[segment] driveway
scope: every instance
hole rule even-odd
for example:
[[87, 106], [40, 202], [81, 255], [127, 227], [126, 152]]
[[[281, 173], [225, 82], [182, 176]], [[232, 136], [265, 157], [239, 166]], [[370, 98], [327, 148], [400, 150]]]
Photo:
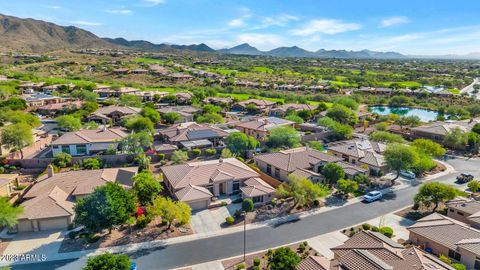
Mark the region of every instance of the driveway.
[[214, 235], [218, 233], [222, 230], [222, 226], [225, 222], [225, 218], [234, 214], [236, 209], [241, 209], [241, 203], [236, 204], [230, 204], [226, 206], [213, 209], [209, 209], [203, 210], [196, 212], [192, 215], [191, 221], [191, 225], [193, 230], [196, 234]]
[[34, 254], [42, 256], [42, 255], [53, 254], [57, 253], [60, 247], [65, 235], [65, 231], [42, 231], [40, 232], [31, 232], [19, 233], [15, 236], [7, 247], [4, 253], [6, 255]]

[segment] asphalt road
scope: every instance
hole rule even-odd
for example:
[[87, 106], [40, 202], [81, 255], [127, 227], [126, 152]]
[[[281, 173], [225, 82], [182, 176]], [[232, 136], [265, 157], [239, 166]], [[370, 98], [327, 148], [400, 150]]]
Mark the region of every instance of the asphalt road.
[[[368, 204], [362, 203], [357, 203], [319, 214], [307, 217], [298, 221], [273, 227], [265, 227], [247, 231], [247, 253], [266, 249], [295, 242], [355, 225], [400, 209], [412, 204], [412, 200], [419, 186], [412, 186], [385, 196], [383, 200]], [[132, 259], [137, 263], [139, 269], [168, 269], [197, 264], [243, 254], [243, 232], [191, 241], [148, 250], [144, 250], [131, 254]], [[80, 259], [14, 266], [12, 270], [57, 269], [80, 269], [84, 265], [85, 257]], [[476, 177], [480, 177], [480, 161], [474, 160], [453, 159], [448, 161], [458, 172], [470, 172]], [[459, 173], [452, 173], [435, 180], [447, 183], [453, 183], [455, 176]]]

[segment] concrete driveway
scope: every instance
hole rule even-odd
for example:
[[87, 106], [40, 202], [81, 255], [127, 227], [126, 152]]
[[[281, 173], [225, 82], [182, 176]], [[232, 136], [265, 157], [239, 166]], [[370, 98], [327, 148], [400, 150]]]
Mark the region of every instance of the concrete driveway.
[[196, 212], [192, 215], [191, 221], [191, 225], [195, 233], [200, 234], [205, 234], [214, 235], [222, 230], [222, 226], [225, 222], [225, 218], [234, 214], [236, 209], [241, 209], [241, 203], [237, 204], [230, 204], [226, 206], [213, 209], [209, 209], [203, 210]]
[[44, 255], [48, 257], [53, 254], [57, 254], [65, 235], [65, 231], [43, 231], [39, 232], [32, 232], [18, 233], [12, 240], [5, 250], [4, 254], [14, 255], [29, 254], [34, 254], [42, 256]]

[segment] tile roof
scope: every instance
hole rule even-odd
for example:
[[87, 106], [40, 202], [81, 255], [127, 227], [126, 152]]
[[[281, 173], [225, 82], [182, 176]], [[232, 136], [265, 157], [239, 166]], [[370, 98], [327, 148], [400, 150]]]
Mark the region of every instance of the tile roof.
[[257, 177], [253, 178], [251, 178], [243, 182], [246, 186], [240, 188], [243, 194], [244, 194], [248, 197], [253, 197], [266, 195], [275, 193], [276, 191], [273, 187], [268, 184], [261, 179]]
[[365, 157], [366, 152], [374, 152], [380, 154], [384, 152], [386, 148], [386, 144], [381, 143], [363, 139], [361, 140], [352, 140], [335, 143], [329, 146], [329, 150], [350, 156], [356, 157], [357, 158], [361, 158]]
[[366, 151], [364, 157], [359, 160], [360, 162], [377, 167], [381, 167], [386, 165], [385, 159], [383, 155], [378, 154], [375, 152]]
[[132, 186], [132, 177], [136, 175], [139, 167], [128, 167], [126, 168], [113, 168], [98, 170], [73, 171], [55, 174], [51, 177], [45, 176], [31, 187], [32, 188], [24, 195], [25, 200], [20, 204], [25, 210], [19, 219], [37, 219], [70, 216], [74, 214], [74, 204], [72, 196], [91, 194], [95, 188], [103, 185], [109, 182], [117, 182], [122, 186], [128, 188]]
[[180, 201], [192, 201], [204, 199], [213, 197], [213, 194], [207, 189], [206, 188], [189, 184], [188, 186], [176, 192], [175, 193], [176, 198]]
[[297, 265], [296, 270], [329, 270], [330, 268], [330, 262], [327, 258], [318, 256], [313, 256], [311, 255], [304, 259]]
[[108, 106], [100, 108], [89, 116], [100, 116], [107, 117], [111, 114], [116, 112], [120, 113], [124, 115], [132, 115], [137, 114], [142, 110], [139, 108], [123, 106], [111, 105], [112, 106]]
[[55, 186], [48, 192], [40, 195], [32, 199], [24, 201], [21, 205], [24, 209], [24, 212], [20, 215], [19, 219], [40, 219], [44, 218], [65, 217], [70, 216], [74, 214], [74, 203], [68, 199], [68, 194], [58, 187]]
[[119, 141], [128, 136], [127, 130], [120, 128], [108, 128], [104, 129], [87, 130], [85, 129], [73, 132], [68, 132], [64, 134], [50, 144], [54, 145], [83, 144], [101, 142], [112, 142]]
[[311, 110], [315, 110], [316, 108], [316, 106], [307, 104], [287, 103], [289, 104], [284, 104], [273, 109], [272, 108], [272, 112], [276, 111], [280, 111], [285, 112], [292, 111]]
[[54, 174], [51, 178], [45, 175], [35, 183], [32, 187], [24, 196], [24, 198], [32, 198], [41, 196], [42, 194], [46, 194], [55, 188], [59, 188], [68, 194], [77, 195], [83, 195], [90, 194], [97, 187], [105, 184], [108, 182], [117, 182], [122, 185], [131, 187], [132, 183], [131, 178], [136, 175], [139, 167], [128, 167], [124, 168], [111, 168], [96, 170], [86, 170], [72, 171]]
[[247, 100], [246, 100], [238, 102], [238, 105], [245, 107], [250, 104], [255, 104], [257, 107], [262, 108], [270, 106], [272, 106], [276, 103], [275, 102], [266, 100], [254, 99], [249, 99]]
[[259, 160], [271, 165], [285, 170], [290, 173], [298, 169], [310, 169], [314, 165], [322, 161], [325, 162], [337, 162], [343, 160], [341, 158], [321, 152], [317, 150], [305, 147], [301, 147], [299, 148], [291, 149], [278, 152], [257, 155], [253, 158], [256, 160]]
[[416, 248], [411, 248], [405, 249], [405, 247], [377, 232], [365, 231], [360, 231], [350, 238], [343, 245], [330, 249], [335, 253], [341, 269], [356, 269], [364, 270], [377, 269], [382, 270], [386, 269], [399, 270], [426, 270], [453, 269], [453, 268], [434, 257]]
[[[449, 208], [459, 210], [468, 215], [473, 215], [477, 213], [479, 213], [480, 215], [480, 202], [473, 200], [465, 198], [460, 197], [453, 200], [446, 202], [446, 206]], [[475, 215], [474, 217], [478, 216], [479, 215]]]
[[455, 121], [437, 122], [412, 128], [410, 129], [413, 131], [419, 131], [443, 136], [450, 132], [452, 130], [456, 128], [458, 128], [463, 131], [468, 131], [472, 128], [474, 124], [479, 122], [477, 118], [476, 120], [471, 121], [469, 120]]
[[237, 123], [235, 127], [239, 127], [247, 129], [251, 129], [265, 132], [277, 127], [284, 126], [292, 125], [295, 123], [292, 121], [275, 117], [265, 117], [263, 118], [259, 118], [255, 120], [251, 121]]
[[227, 137], [228, 133], [216, 127], [206, 124], [198, 124], [194, 122], [188, 122], [174, 125], [166, 129], [160, 131], [159, 134], [168, 138], [170, 142], [178, 142], [194, 140], [213, 138], [219, 138]]
[[407, 228], [409, 231], [426, 238], [430, 241], [437, 243], [450, 249], [455, 250], [460, 247], [469, 250], [479, 256], [480, 256], [480, 231], [473, 228], [463, 223], [442, 215], [435, 213], [419, 220], [413, 225]]
[[259, 174], [252, 169], [235, 158], [229, 158], [225, 159], [194, 162], [183, 164], [160, 167], [165, 177], [165, 180], [169, 182], [175, 190], [184, 188], [190, 185], [201, 186], [205, 186], [219, 181], [232, 180], [241, 180], [259, 176]]

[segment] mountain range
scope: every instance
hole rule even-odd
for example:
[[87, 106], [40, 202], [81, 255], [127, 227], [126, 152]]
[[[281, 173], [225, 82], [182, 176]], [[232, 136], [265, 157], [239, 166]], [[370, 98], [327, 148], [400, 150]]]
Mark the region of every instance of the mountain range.
[[227, 54], [282, 57], [338, 58], [377, 59], [433, 58], [454, 59], [480, 59], [480, 53], [472, 53], [467, 55], [417, 56], [404, 55], [396, 52], [380, 52], [368, 50], [355, 51], [339, 50], [329, 50], [321, 49], [317, 51], [309, 51], [296, 46], [288, 47], [281, 47], [266, 51], [262, 51], [246, 43], [226, 49], [215, 50], [205, 44], [179, 45], [163, 43], [157, 44], [143, 40], [135, 40], [129, 41], [123, 38], [101, 38], [86, 30], [73, 26], [61, 26], [53, 23], [32, 19], [26, 19], [10, 16], [0, 14], [0, 51], [31, 52], [45, 52], [64, 49], [127, 49], [143, 51], [188, 51], [203, 52]]

